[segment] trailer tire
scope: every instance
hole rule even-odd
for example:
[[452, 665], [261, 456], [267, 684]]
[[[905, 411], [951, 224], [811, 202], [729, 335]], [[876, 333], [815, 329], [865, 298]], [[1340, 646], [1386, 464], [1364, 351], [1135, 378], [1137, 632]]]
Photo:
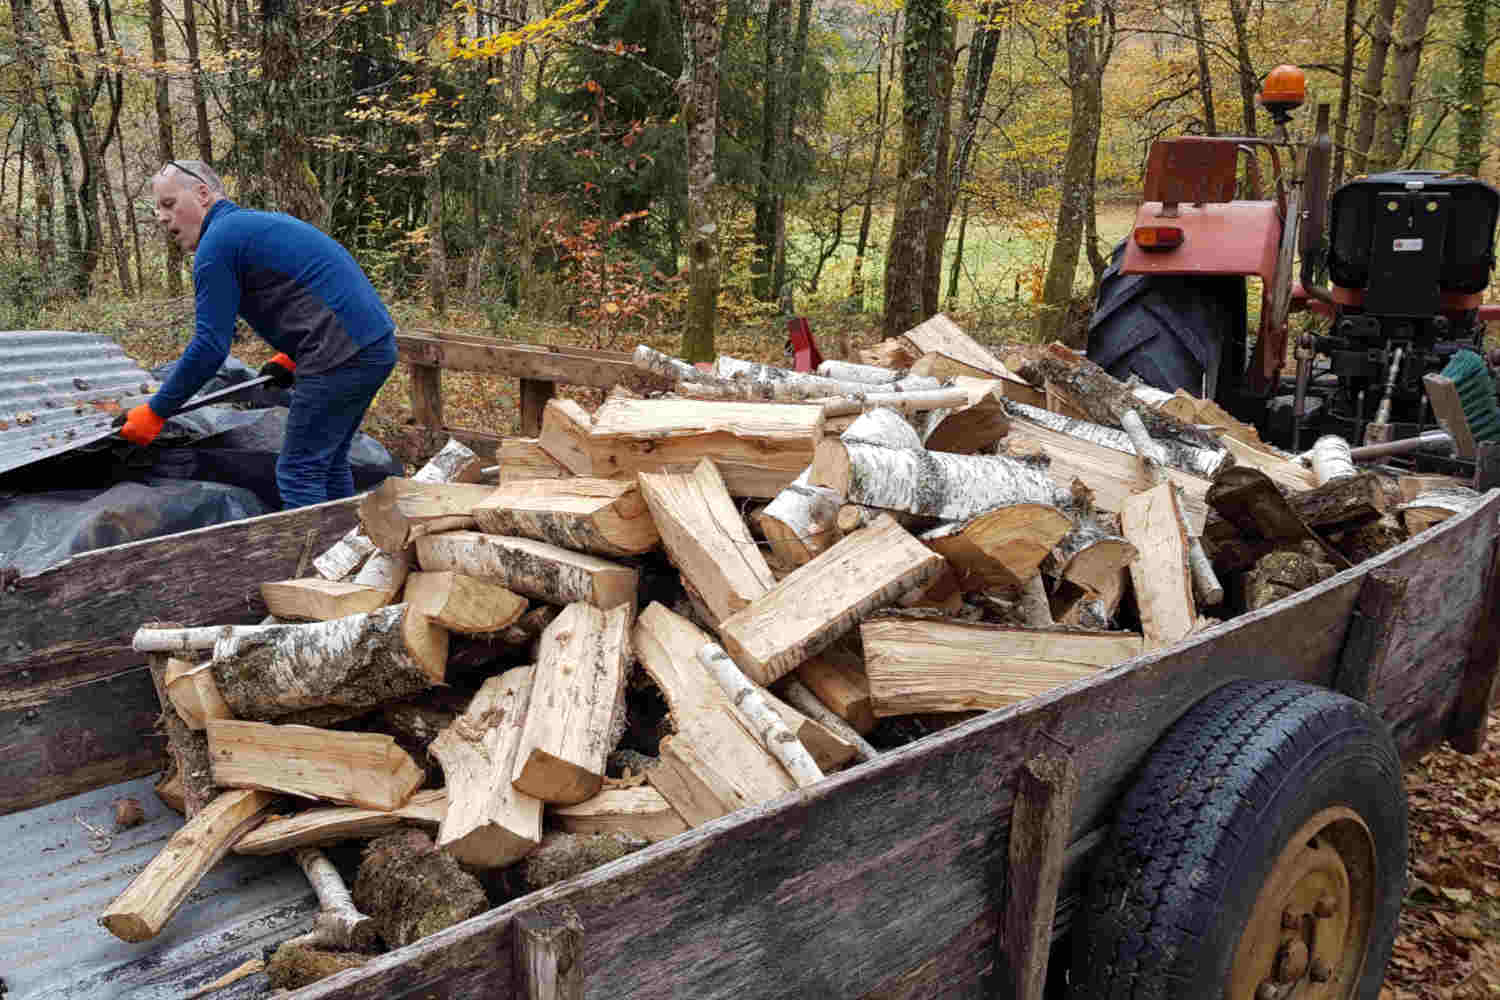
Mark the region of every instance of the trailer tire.
[[1283, 995], [1322, 1000], [1376, 1000], [1394, 940], [1405, 886], [1407, 810], [1399, 756], [1384, 723], [1369, 706], [1322, 688], [1295, 682], [1235, 681], [1198, 702], [1158, 743], [1123, 802], [1091, 878], [1074, 944], [1069, 980], [1073, 1000], [1252, 1000]]
[[1180, 276], [1125, 274], [1120, 272], [1125, 246], [1123, 241], [1115, 246], [1110, 264], [1102, 276], [1088, 333], [1087, 356], [1121, 381], [1135, 374], [1150, 386], [1172, 393], [1180, 387], [1200, 397], [1213, 398], [1219, 385], [1238, 377], [1237, 360], [1242, 368], [1245, 324], [1245, 282], [1241, 276]]

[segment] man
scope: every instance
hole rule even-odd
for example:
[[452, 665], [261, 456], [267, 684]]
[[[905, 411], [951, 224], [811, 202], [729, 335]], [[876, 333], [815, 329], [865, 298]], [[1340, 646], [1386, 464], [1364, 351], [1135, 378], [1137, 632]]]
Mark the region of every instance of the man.
[[259, 370], [284, 386], [294, 386], [283, 446], [275, 469], [283, 507], [290, 508], [351, 496], [355, 492], [348, 453], [363, 416], [396, 363], [395, 324], [372, 284], [345, 248], [313, 226], [286, 215], [244, 209], [227, 199], [219, 176], [199, 160], [169, 162], [152, 181], [156, 219], [185, 252], [194, 252], [195, 334], [171, 375], [149, 401], [131, 410], [119, 433], [134, 444], [149, 445], [169, 418], [217, 372], [229, 352], [237, 316], [241, 316], [279, 353]]

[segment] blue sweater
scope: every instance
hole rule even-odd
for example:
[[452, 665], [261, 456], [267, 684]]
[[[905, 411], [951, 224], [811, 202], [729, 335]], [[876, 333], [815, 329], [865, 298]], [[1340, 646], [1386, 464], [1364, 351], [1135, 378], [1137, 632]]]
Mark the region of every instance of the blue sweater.
[[149, 402], [159, 416], [170, 417], [216, 373], [229, 353], [237, 315], [242, 316], [264, 340], [296, 361], [298, 375], [320, 374], [339, 366], [367, 346], [391, 335], [396, 326], [380, 297], [355, 260], [343, 246], [313, 226], [287, 215], [245, 209], [227, 200], [219, 200], [206, 213], [194, 262], [196, 325], [194, 336], [169, 378]]

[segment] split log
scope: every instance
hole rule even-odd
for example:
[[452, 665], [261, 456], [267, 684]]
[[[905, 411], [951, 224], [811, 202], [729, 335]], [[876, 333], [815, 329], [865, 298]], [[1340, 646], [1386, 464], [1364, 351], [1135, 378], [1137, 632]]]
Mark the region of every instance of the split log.
[[390, 949], [400, 948], [486, 911], [490, 906], [482, 885], [446, 853], [436, 848], [429, 837], [421, 830], [405, 830], [379, 837], [365, 848], [352, 893], [356, 905], [375, 919], [382, 939]]
[[353, 578], [352, 583], [378, 591], [385, 596], [385, 603], [393, 603], [401, 593], [410, 570], [411, 560], [408, 552], [394, 554], [377, 549], [365, 562]]
[[883, 367], [830, 359], [822, 362], [815, 371], [818, 376], [838, 381], [875, 385], [896, 382], [902, 377], [902, 372]]
[[361, 527], [357, 526], [350, 530], [336, 543], [313, 561], [313, 567], [321, 578], [332, 581], [345, 580], [355, 573], [364, 562], [377, 548], [364, 533]]
[[1004, 401], [1002, 383], [998, 380], [979, 380], [965, 377], [957, 380], [957, 387], [965, 391], [967, 399], [963, 405], [947, 410], [928, 411], [922, 440], [925, 447], [933, 451], [960, 453], [977, 453], [990, 448], [1008, 433], [1010, 420]]
[[1430, 490], [1399, 506], [1397, 510], [1409, 535], [1414, 535], [1472, 507], [1478, 502], [1481, 496], [1477, 491], [1466, 487], [1455, 487], [1447, 489]]
[[355, 583], [329, 580], [318, 577], [300, 579], [262, 582], [259, 587], [262, 598], [271, 614], [280, 619], [293, 619], [323, 621], [372, 611], [385, 605], [391, 596], [385, 590]]
[[658, 790], [648, 785], [633, 787], [604, 788], [598, 794], [578, 804], [552, 808], [547, 813], [564, 832], [581, 835], [596, 834], [622, 834], [652, 842], [664, 840], [689, 829], [688, 824]]
[[381, 810], [393, 810], [405, 804], [423, 781], [423, 771], [390, 735], [329, 730], [316, 727], [230, 720], [211, 720], [207, 729], [215, 783], [232, 788], [253, 788]]
[[1073, 529], [1073, 521], [1062, 511], [1050, 504], [1018, 503], [996, 508], [964, 522], [950, 522], [919, 536], [924, 543], [947, 560], [959, 575], [959, 586], [966, 591], [998, 588], [1016, 589], [1035, 576], [1041, 563]]
[[799, 787], [806, 787], [822, 779], [823, 775], [804, 747], [787, 727], [779, 715], [771, 709], [756, 687], [750, 682], [718, 644], [709, 642], [698, 648], [697, 658], [708, 670], [731, 701], [750, 720], [752, 732], [788, 772]]
[[1057, 351], [1029, 362], [1018, 373], [1034, 385], [1049, 384], [1094, 423], [1110, 426], [1120, 426], [1121, 416], [1128, 410], [1143, 410], [1140, 414], [1150, 436], [1157, 441], [1172, 440], [1212, 451], [1223, 451], [1214, 435], [1183, 422], [1162, 411], [1142, 407], [1127, 385], [1111, 376], [1095, 363], [1071, 352], [1066, 359]]
[[266, 720], [280, 718], [297, 711], [324, 706], [363, 710], [425, 689], [445, 678], [448, 633], [405, 605], [393, 605], [365, 614], [312, 624], [269, 626], [248, 634], [236, 630], [216, 641], [212, 666], [215, 684], [237, 718]]
[[862, 761], [874, 760], [878, 753], [851, 725], [836, 714], [794, 676], [785, 680], [784, 690], [789, 704], [847, 741], [854, 747], [854, 755]]
[[921, 356], [921, 351], [900, 337], [885, 339], [873, 347], [859, 352], [860, 360], [866, 365], [891, 369], [909, 369]]
[[922, 374], [956, 382], [968, 379], [984, 381], [996, 381], [999, 385], [998, 395], [1007, 400], [1044, 408], [1046, 404], [1045, 394], [1016, 375], [1002, 376], [986, 369], [963, 363], [940, 352], [924, 354], [910, 369], [912, 374]]
[[1231, 437], [1223, 437], [1220, 441], [1234, 458], [1236, 466], [1246, 466], [1256, 468], [1264, 472], [1282, 489], [1293, 492], [1313, 489], [1317, 484], [1313, 473], [1293, 457], [1272, 451], [1267, 447], [1254, 447]]
[[441, 449], [418, 470], [412, 478], [413, 482], [432, 483], [477, 483], [481, 481], [484, 462], [471, 448], [455, 438], [450, 438]]
[[507, 589], [486, 580], [449, 571], [415, 572], [407, 580], [405, 594], [407, 606], [446, 629], [467, 634], [488, 634], [504, 629], [517, 621], [527, 609], [527, 600]]
[[844, 499], [833, 490], [808, 485], [809, 470], [804, 470], [795, 481], [784, 489], [764, 508], [753, 517], [776, 557], [787, 566], [795, 568], [806, 563], [833, 544], [839, 536], [836, 520]]
[[1410, 474], [1400, 476], [1397, 481], [1400, 502], [1408, 502], [1429, 491], [1450, 489], [1457, 487], [1471, 488], [1471, 481], [1448, 475], [1432, 474]]
[[161, 680], [166, 692], [183, 723], [193, 730], [204, 730], [209, 719], [234, 718], [233, 712], [223, 698], [213, 678], [211, 663], [195, 663], [174, 658], [168, 660]]
[[596, 413], [588, 442], [593, 457], [594, 475], [613, 477], [644, 472], [677, 471], [709, 457], [716, 463], [731, 495], [771, 499], [810, 465], [814, 451], [823, 434], [823, 412], [818, 406], [728, 402], [702, 402], [689, 399], [639, 400], [611, 398]]
[[1145, 640], [1150, 648], [1165, 646], [1184, 638], [1193, 631], [1197, 618], [1188, 563], [1188, 543], [1176, 493], [1170, 484], [1163, 484], [1127, 500], [1121, 513], [1123, 535], [1139, 551], [1139, 556], [1129, 567]]
[[965, 521], [1000, 506], [1027, 503], [1064, 507], [1069, 499], [1044, 472], [1007, 457], [966, 455], [897, 448], [826, 438], [818, 447], [809, 479], [812, 484], [839, 491], [851, 503], [951, 521]]
[[534, 676], [532, 697], [515, 758], [512, 780], [516, 789], [541, 801], [564, 804], [578, 803], [597, 793], [602, 784], [606, 759], [624, 729], [624, 688], [631, 655], [629, 631], [633, 615], [630, 606], [618, 606], [606, 612], [580, 602], [567, 607], [542, 634]]
[[1069, 533], [1062, 538], [1049, 556], [1052, 575], [1085, 589], [1088, 594], [1096, 596], [1112, 592], [1117, 600], [1121, 573], [1138, 557], [1138, 551], [1129, 541], [1118, 535], [1118, 519], [1105, 515], [1112, 524], [1105, 524], [1096, 516], [1080, 518]]
[[533, 667], [520, 667], [488, 679], [471, 701], [466, 711], [436, 738], [430, 749], [443, 768], [449, 805], [437, 837], [437, 845], [465, 865], [481, 868], [502, 867], [519, 860], [541, 843], [543, 802], [515, 788], [511, 783], [533, 687]]
[[209, 870], [214, 866], [247, 831], [259, 823], [275, 797], [263, 791], [231, 790], [222, 793], [188, 820], [168, 841], [165, 847], [100, 915], [98, 922], [122, 941], [141, 942], [156, 936]]
[[582, 601], [604, 609], [635, 601], [639, 574], [635, 569], [535, 540], [494, 535], [473, 531], [458, 531], [423, 537], [417, 544], [418, 562], [424, 571], [451, 571], [468, 576], [483, 578], [518, 593], [553, 604], [564, 605]]
[[502, 485], [490, 496], [472, 507], [479, 529], [489, 533], [535, 539], [574, 550], [615, 557], [641, 554], [656, 547], [661, 539], [635, 481], [579, 477], [565, 479], [516, 481]]
[[633, 644], [643, 669], [665, 698], [675, 734], [661, 741], [661, 763], [647, 772], [648, 781], [667, 799], [689, 825], [696, 826], [742, 807], [770, 800], [795, 787], [790, 777], [738, 720], [724, 695], [697, 659], [696, 650], [711, 639], [704, 631], [655, 602], [642, 611], [633, 630]]
[[235, 853], [251, 855], [272, 855], [303, 847], [322, 847], [348, 840], [373, 838], [409, 826], [418, 826], [433, 832], [437, 830], [447, 810], [447, 793], [444, 788], [418, 790], [404, 805], [392, 810], [379, 810], [353, 806], [336, 806], [313, 808], [287, 816], [267, 815], [266, 820], [238, 841], [234, 847]]
[[[1079, 440], [1134, 456], [1138, 454], [1133, 441], [1124, 429], [1066, 416], [1044, 409], [1007, 401], [1003, 405], [1010, 416]], [[1236, 460], [1229, 450], [1221, 446], [1206, 448], [1171, 439], [1159, 440], [1152, 437], [1158, 448], [1157, 458], [1165, 467], [1203, 479], [1209, 479], [1220, 470], [1234, 465]]]
[[[1013, 419], [1005, 443], [1013, 455], [1019, 452], [1035, 453], [1046, 456], [1045, 473], [1061, 490], [1071, 491], [1076, 481], [1091, 491], [1095, 509], [1117, 515], [1129, 497], [1152, 485], [1136, 456], [1041, 427], [1023, 418]], [[1171, 481], [1182, 488], [1182, 499], [1192, 530], [1201, 531], [1207, 511], [1204, 496], [1209, 485], [1207, 480], [1169, 468], [1166, 473]]]
[[1015, 373], [1008, 368], [991, 352], [965, 333], [944, 314], [938, 313], [902, 335], [900, 339], [909, 345], [914, 356], [920, 359], [927, 355], [939, 354], [993, 377], [1019, 381]]
[[775, 585], [775, 579], [756, 543], [751, 537], [714, 462], [704, 458], [688, 473], [640, 473], [639, 484], [668, 555], [682, 575], [684, 587], [696, 596], [715, 625], [734, 615]]
[[835, 646], [799, 665], [795, 677], [812, 692], [820, 703], [860, 734], [868, 733], [875, 727], [875, 719], [870, 707], [869, 684], [858, 658]]
[[594, 418], [573, 399], [555, 398], [546, 402], [538, 444], [547, 455], [574, 475], [587, 476], [604, 475], [595, 471], [592, 449], [588, 440]]
[[1138, 412], [1128, 408], [1119, 416], [1123, 427], [1129, 435], [1138, 458], [1145, 467], [1152, 482], [1159, 485], [1170, 485], [1178, 500], [1173, 509], [1181, 519], [1183, 534], [1188, 544], [1188, 563], [1195, 595], [1200, 604], [1211, 606], [1222, 602], [1224, 593], [1200, 540], [1193, 532], [1185, 514], [1177, 488], [1170, 483], [1161, 459], [1163, 452], [1159, 444], [1150, 437]]
[[566, 478], [572, 475], [570, 470], [551, 456], [542, 448], [539, 438], [509, 437], [502, 439], [497, 449], [498, 478], [500, 485], [517, 480], [550, 479]]
[[997, 708], [1043, 694], [1062, 684], [1083, 678], [1143, 652], [1142, 636], [1130, 633], [1027, 629], [888, 614], [869, 619], [860, 626], [874, 715], [881, 717], [929, 712], [950, 712]]
[[719, 630], [724, 646], [740, 667], [758, 683], [768, 685], [824, 649], [871, 612], [933, 582], [944, 562], [888, 517], [854, 533], [779, 582], [774, 588], [722, 623]]
[[393, 555], [400, 555], [418, 538], [434, 533], [475, 527], [472, 508], [491, 494], [492, 488], [481, 484], [429, 483], [390, 477], [360, 502], [359, 515], [365, 532], [378, 548]]
[[[189, 818], [194, 816], [221, 792], [213, 783], [206, 733], [192, 728], [178, 712], [168, 690], [166, 676], [172, 660], [162, 652], [148, 655], [148, 666], [161, 708], [161, 721], [168, 740], [168, 751], [175, 764], [183, 795], [183, 813]], [[171, 627], [163, 623], [163, 631]]]
[[1318, 486], [1322, 486], [1334, 480], [1352, 477], [1358, 474], [1350, 455], [1351, 447], [1348, 441], [1337, 435], [1330, 434], [1319, 437], [1308, 454], [1308, 461]]

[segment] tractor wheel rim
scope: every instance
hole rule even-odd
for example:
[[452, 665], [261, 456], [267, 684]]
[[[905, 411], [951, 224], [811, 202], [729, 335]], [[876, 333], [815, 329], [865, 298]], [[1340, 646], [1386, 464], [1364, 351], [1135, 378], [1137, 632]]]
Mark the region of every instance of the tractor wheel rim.
[[1372, 925], [1376, 891], [1375, 847], [1372, 834], [1358, 814], [1343, 806], [1326, 808], [1312, 817], [1287, 841], [1258, 892], [1251, 915], [1239, 939], [1229, 977], [1227, 996], [1232, 1000], [1345, 1000], [1356, 996]]

